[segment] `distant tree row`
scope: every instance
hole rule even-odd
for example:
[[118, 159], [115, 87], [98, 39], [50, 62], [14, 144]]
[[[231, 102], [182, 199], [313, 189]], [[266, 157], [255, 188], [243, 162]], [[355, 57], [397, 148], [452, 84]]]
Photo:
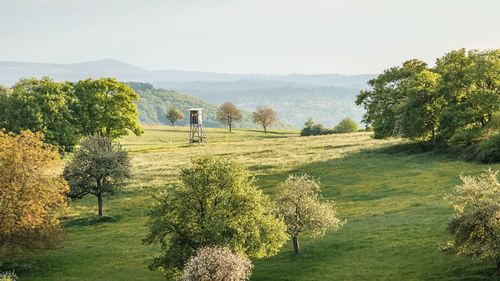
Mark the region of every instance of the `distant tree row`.
[[136, 102], [140, 98], [129, 86], [112, 78], [91, 79], [81, 80], [77, 82], [57, 82], [47, 77], [40, 79], [30, 78], [22, 79], [11, 88], [0, 87], [0, 127], [15, 133], [19, 133], [24, 130], [43, 133], [46, 142], [56, 145], [61, 150], [70, 151], [82, 137], [96, 135], [114, 138], [127, 135], [129, 130], [139, 136], [143, 131], [137, 121], [138, 112]]
[[500, 128], [500, 90], [499, 86], [500, 76], [500, 49], [482, 51], [459, 49], [451, 52], [436, 60], [436, 67], [430, 67], [424, 62], [416, 59], [408, 60], [400, 66], [396, 66], [386, 70], [376, 78], [369, 81], [370, 89], [361, 91], [357, 98], [356, 104], [364, 106], [366, 112], [362, 121], [373, 128], [375, 138], [385, 138], [395, 136], [400, 136], [416, 140], [428, 141], [435, 146], [440, 143], [446, 145], [452, 144], [466, 146], [474, 145], [482, 140], [486, 140], [496, 135], [498, 139], [489, 147], [482, 147], [487, 150], [500, 143], [498, 132]]
[[301, 136], [309, 136], [320, 135], [335, 134], [350, 133], [355, 132], [359, 130], [359, 126], [355, 121], [350, 118], [346, 118], [342, 120], [332, 129], [327, 128], [319, 123], [314, 123], [313, 119], [309, 118], [305, 123], [303, 128], [300, 133]]

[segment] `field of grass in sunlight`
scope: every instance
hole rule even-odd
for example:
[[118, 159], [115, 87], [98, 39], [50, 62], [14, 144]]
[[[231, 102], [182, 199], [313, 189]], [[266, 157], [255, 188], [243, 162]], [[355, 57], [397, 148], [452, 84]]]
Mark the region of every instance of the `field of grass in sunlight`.
[[[189, 165], [190, 160], [201, 155], [232, 155], [247, 166], [256, 178], [258, 186], [273, 197], [276, 185], [291, 173], [308, 173], [321, 180], [323, 197], [336, 201], [340, 216], [348, 221], [338, 232], [327, 232], [326, 237], [314, 239], [301, 238], [301, 254], [294, 258], [290, 241], [275, 257], [254, 261], [255, 266], [252, 280], [489, 280], [494, 271], [494, 264], [478, 263], [466, 258], [450, 256], [437, 249], [450, 238], [446, 231], [446, 224], [453, 211], [443, 198], [459, 180], [460, 173], [477, 174], [489, 166], [462, 161], [449, 155], [430, 152], [412, 154], [390, 151], [387, 147], [398, 144], [400, 140], [375, 140], [366, 132], [337, 135], [301, 137], [295, 131], [279, 131], [266, 134], [257, 130], [235, 130], [232, 134], [223, 129], [206, 129], [210, 142], [202, 145], [188, 145], [188, 127], [146, 126], [144, 136], [129, 136], [119, 140], [132, 156], [133, 177], [123, 192], [104, 200], [104, 214], [110, 218], [100, 221], [96, 219], [97, 200], [90, 196], [72, 203], [70, 213], [65, 222], [65, 240], [61, 248], [23, 258], [19, 262], [25, 264], [16, 271], [21, 280], [49, 281], [58, 280], [164, 280], [161, 273], [149, 271], [148, 264], [160, 248], [143, 245], [141, 240], [146, 236], [146, 213], [153, 194], [176, 182], [176, 176], [181, 168]], [[500, 169], [497, 163], [493, 168]]]

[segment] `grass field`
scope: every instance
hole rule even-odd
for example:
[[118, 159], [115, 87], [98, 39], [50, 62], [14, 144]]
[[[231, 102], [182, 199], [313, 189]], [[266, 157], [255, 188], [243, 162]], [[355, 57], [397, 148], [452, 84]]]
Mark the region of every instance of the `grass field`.
[[[465, 162], [448, 155], [429, 153], [411, 154], [392, 152], [387, 147], [398, 144], [398, 140], [381, 141], [370, 138], [370, 133], [360, 133], [311, 137], [299, 137], [296, 132], [272, 132], [266, 135], [258, 131], [238, 130], [231, 134], [221, 129], [208, 129], [209, 143], [204, 145], [186, 146], [188, 133], [186, 127], [147, 127], [143, 136], [130, 136], [120, 140], [132, 157], [134, 177], [122, 193], [105, 200], [104, 213], [112, 218], [106, 222], [96, 220], [96, 200], [92, 196], [72, 203], [71, 213], [65, 223], [66, 237], [62, 247], [22, 259], [17, 272], [22, 280], [56, 281], [63, 280], [163, 280], [161, 273], [149, 271], [147, 266], [151, 259], [160, 250], [155, 246], [146, 246], [141, 243], [146, 234], [146, 210], [152, 202], [151, 195], [176, 181], [176, 175], [181, 167], [189, 165], [190, 159], [204, 154], [233, 155], [248, 166], [257, 179], [259, 185], [269, 196], [274, 194], [276, 185], [290, 173], [308, 173], [321, 179], [324, 197], [336, 201], [340, 216], [348, 222], [338, 231], [314, 240], [302, 238], [300, 256], [293, 257], [290, 241], [275, 257], [254, 261], [255, 267], [252, 280], [489, 280], [494, 272], [494, 264], [476, 263], [467, 258], [449, 256], [439, 251], [438, 247], [450, 238], [444, 229], [453, 211], [442, 197], [459, 181], [458, 174], [476, 174], [489, 166]], [[500, 169], [498, 164], [492, 168]]]

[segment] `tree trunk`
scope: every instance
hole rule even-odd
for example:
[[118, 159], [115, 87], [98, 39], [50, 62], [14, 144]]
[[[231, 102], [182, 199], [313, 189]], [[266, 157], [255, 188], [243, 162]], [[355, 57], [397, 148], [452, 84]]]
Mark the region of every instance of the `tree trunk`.
[[232, 132], [232, 126], [233, 125], [229, 124], [229, 132]]
[[436, 132], [434, 128], [432, 130], [432, 140], [433, 148], [436, 149]]
[[294, 251], [294, 255], [297, 256], [299, 252], [299, 245], [298, 236], [296, 235], [294, 236], [293, 237], [293, 243]]
[[496, 262], [496, 276], [500, 276], [500, 259], [497, 259]]
[[103, 204], [102, 199], [102, 195], [100, 192], [97, 196], [98, 202], [98, 217], [102, 217], [103, 213], [102, 206]]
[[175, 122], [171, 122], [171, 126], [174, 126], [175, 124]]
[[263, 126], [264, 130], [264, 133], [267, 134], [267, 127], [265, 126]]

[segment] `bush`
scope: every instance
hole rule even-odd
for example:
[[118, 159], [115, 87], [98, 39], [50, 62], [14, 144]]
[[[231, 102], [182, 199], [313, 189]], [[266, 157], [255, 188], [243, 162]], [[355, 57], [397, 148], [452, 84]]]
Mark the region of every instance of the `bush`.
[[233, 252], [227, 247], [213, 246], [211, 247], [203, 247], [198, 250], [195, 256], [191, 257], [184, 267], [183, 276], [182, 280], [189, 281], [223, 281], [227, 280], [238, 281], [249, 280], [251, 275], [252, 265], [251, 261], [244, 254]]
[[355, 132], [359, 130], [359, 128], [356, 122], [350, 118], [345, 118], [333, 129], [333, 133], [350, 133]]
[[473, 144], [478, 141], [481, 137], [482, 133], [482, 129], [479, 127], [472, 127], [474, 128], [465, 129], [457, 131], [451, 138], [450, 141], [452, 144], [460, 146], [469, 146]]
[[475, 158], [479, 161], [485, 163], [489, 163], [500, 162], [500, 133], [497, 134], [488, 139], [481, 141], [477, 146], [475, 150], [476, 157]]
[[300, 134], [302, 136], [308, 136], [321, 135], [330, 134], [334, 133], [332, 131], [321, 124], [314, 124], [313, 120], [310, 117], [305, 123], [305, 125]]
[[14, 272], [2, 272], [4, 273], [0, 273], [0, 281], [17, 281], [18, 279]]

